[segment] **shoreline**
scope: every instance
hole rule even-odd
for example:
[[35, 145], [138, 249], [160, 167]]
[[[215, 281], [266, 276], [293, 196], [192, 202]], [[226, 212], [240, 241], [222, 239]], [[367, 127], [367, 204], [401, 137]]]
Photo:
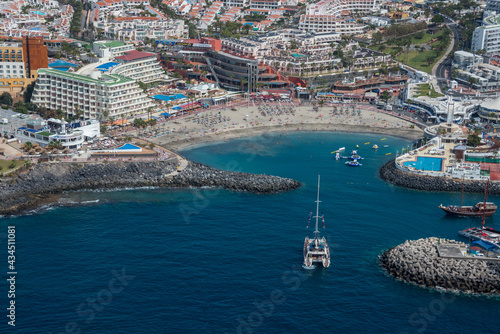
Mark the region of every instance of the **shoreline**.
[[420, 128], [411, 129], [374, 127], [361, 125], [339, 124], [307, 123], [301, 124], [269, 125], [261, 125], [249, 128], [237, 129], [228, 130], [219, 134], [210, 134], [198, 137], [193, 137], [186, 139], [173, 142], [160, 139], [151, 142], [176, 152], [192, 148], [199, 146], [213, 144], [219, 142], [226, 142], [232, 139], [247, 138], [263, 134], [298, 132], [334, 132], [372, 134], [381, 134], [411, 140], [421, 139], [425, 133]]

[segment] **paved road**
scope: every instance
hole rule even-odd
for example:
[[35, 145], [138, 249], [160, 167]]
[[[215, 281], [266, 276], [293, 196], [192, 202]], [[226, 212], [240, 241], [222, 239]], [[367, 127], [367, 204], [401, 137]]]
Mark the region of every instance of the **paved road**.
[[[437, 80], [442, 92], [446, 92], [448, 89], [448, 81], [447, 83], [448, 76], [451, 72], [452, 58], [448, 56], [441, 64], [439, 64], [436, 70], [436, 74]], [[462, 44], [462, 40], [461, 33], [457, 25], [451, 18], [445, 17], [446, 22], [448, 26], [452, 32], [454, 36], [453, 37], [454, 44], [453, 49], [459, 49]]]

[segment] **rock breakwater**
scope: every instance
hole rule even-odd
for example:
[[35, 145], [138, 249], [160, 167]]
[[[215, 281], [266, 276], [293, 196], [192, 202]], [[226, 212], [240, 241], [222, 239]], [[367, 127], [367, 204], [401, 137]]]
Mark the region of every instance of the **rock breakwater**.
[[[380, 177], [384, 180], [397, 186], [405, 188], [426, 191], [438, 191], [461, 192], [463, 186], [465, 192], [478, 193], [484, 193], [486, 181], [465, 180], [465, 183], [460, 179], [455, 179], [444, 177], [437, 177], [422, 175], [406, 172], [396, 168], [394, 160], [391, 160], [381, 167], [380, 172]], [[496, 195], [500, 194], [500, 183], [496, 182], [490, 182], [488, 190], [488, 193]]]
[[101, 189], [111, 189], [133, 187], [219, 187], [235, 191], [244, 191], [262, 194], [293, 190], [300, 187], [300, 183], [294, 180], [275, 176], [223, 171], [201, 164], [190, 162], [182, 172], [176, 172], [177, 162], [172, 161], [132, 162], [88, 163], [63, 163], [41, 164], [36, 165], [28, 172], [12, 178], [0, 179], [0, 215], [6, 215], [17, 214], [36, 206], [50, 197], [66, 191]]
[[467, 293], [494, 294], [500, 294], [500, 261], [488, 261], [484, 260], [443, 258], [438, 255], [437, 247], [439, 242], [449, 244], [461, 244], [465, 249], [465, 244], [452, 240], [445, 240], [432, 237], [431, 238], [408, 241], [384, 252], [381, 257], [381, 265], [393, 276], [404, 281], [431, 288], [442, 288], [452, 290], [458, 290]]

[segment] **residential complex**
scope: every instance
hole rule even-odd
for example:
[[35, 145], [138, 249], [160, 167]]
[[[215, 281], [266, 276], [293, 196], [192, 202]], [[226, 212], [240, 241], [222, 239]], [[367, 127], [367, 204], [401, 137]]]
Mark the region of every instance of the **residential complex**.
[[114, 118], [129, 116], [146, 112], [148, 107], [152, 106], [152, 102], [133, 79], [114, 74], [102, 74], [98, 71], [94, 71], [88, 76], [49, 69], [40, 69], [32, 98], [32, 102], [39, 106], [54, 110], [60, 109], [72, 116], [78, 116], [84, 119], [90, 119], [101, 118], [105, 112]]
[[300, 17], [299, 30], [321, 32], [336, 32], [343, 35], [350, 35], [362, 33], [364, 30], [364, 26], [358, 23], [350, 17], [352, 12], [361, 13], [372, 13], [377, 11], [379, 4], [378, 0], [323, 0], [316, 3], [308, 5], [306, 13]]

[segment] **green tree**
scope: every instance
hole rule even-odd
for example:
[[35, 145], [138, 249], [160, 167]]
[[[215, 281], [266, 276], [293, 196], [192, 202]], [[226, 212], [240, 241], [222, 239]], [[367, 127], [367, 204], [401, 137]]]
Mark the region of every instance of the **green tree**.
[[3, 104], [8, 106], [12, 106], [13, 102], [13, 98], [12, 97], [8, 92], [4, 92], [0, 97], [0, 104]]
[[443, 23], [444, 21], [444, 17], [442, 15], [438, 14], [436, 16], [435, 14], [431, 20], [432, 23]]
[[479, 145], [481, 141], [481, 138], [476, 134], [472, 134], [467, 137], [467, 143], [470, 147], [471, 146], [475, 147]]

